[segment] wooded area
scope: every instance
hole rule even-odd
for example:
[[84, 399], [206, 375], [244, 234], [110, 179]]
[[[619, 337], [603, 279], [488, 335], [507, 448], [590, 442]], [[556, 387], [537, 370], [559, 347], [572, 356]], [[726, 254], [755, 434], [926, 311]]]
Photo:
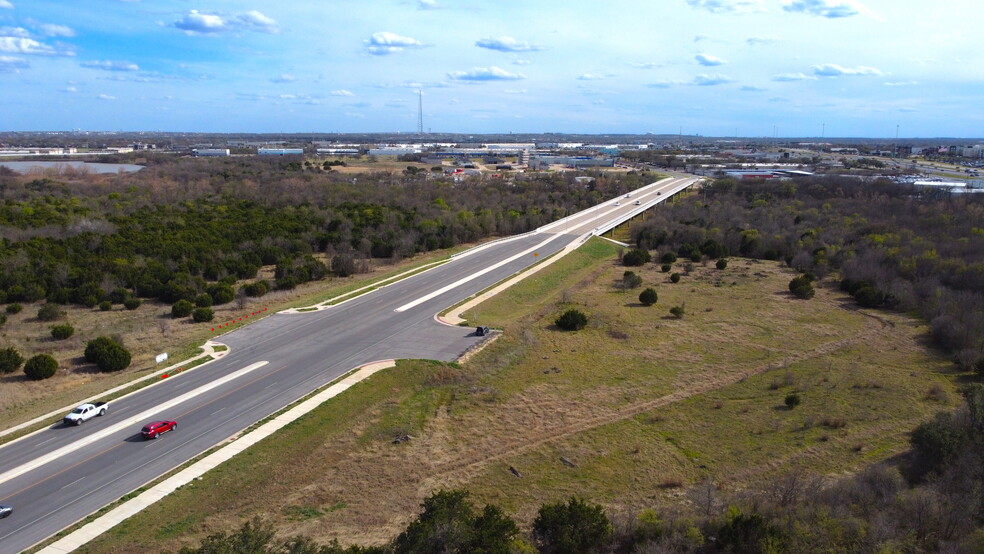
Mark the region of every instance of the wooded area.
[[855, 179], [830, 177], [782, 182], [739, 182], [733, 179], [719, 179], [703, 188], [698, 199], [669, 204], [632, 228], [632, 238], [643, 248], [675, 252], [698, 260], [704, 255], [715, 258], [729, 254], [783, 261], [795, 269], [821, 278], [834, 274], [841, 279], [841, 288], [853, 295], [861, 307], [881, 307], [917, 313], [932, 325], [933, 338], [938, 346], [951, 354], [967, 370], [984, 356], [984, 195], [954, 194], [923, 190], [886, 181], [862, 182]]
[[[507, 180], [481, 177], [462, 182], [417, 171], [341, 175], [323, 167], [289, 159], [240, 158], [202, 159], [149, 158], [149, 166], [137, 173], [102, 176], [69, 171], [31, 179], [0, 170], [0, 262], [6, 270], [0, 275], [0, 302], [32, 302], [44, 299], [55, 303], [97, 306], [117, 290], [170, 303], [183, 299], [191, 301], [212, 283], [254, 278], [261, 265], [276, 264], [277, 287], [284, 288], [326, 276], [330, 270], [342, 275], [352, 272], [352, 259], [398, 258], [490, 237], [525, 232], [644, 183], [638, 175], [615, 181], [599, 175], [591, 185], [581, 185], [567, 174], [518, 175]], [[322, 254], [338, 263], [330, 269], [311, 255]]]

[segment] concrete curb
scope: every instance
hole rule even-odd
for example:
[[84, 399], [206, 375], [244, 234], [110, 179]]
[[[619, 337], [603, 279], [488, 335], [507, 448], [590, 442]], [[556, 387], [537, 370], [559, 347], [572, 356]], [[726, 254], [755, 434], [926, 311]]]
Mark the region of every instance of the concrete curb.
[[340, 394], [355, 384], [383, 369], [396, 366], [395, 360], [385, 360], [365, 365], [311, 397], [250, 432], [232, 437], [218, 450], [152, 487], [146, 491], [114, 508], [102, 516], [40, 550], [38, 554], [61, 554], [74, 551], [113, 527], [153, 504], [214, 468], [308, 413], [326, 401]]
[[588, 233], [583, 235], [577, 240], [569, 244], [555, 255], [540, 263], [533, 266], [527, 270], [521, 272], [502, 282], [494, 287], [479, 294], [456, 307], [443, 316], [434, 316], [441, 323], [454, 326], [466, 321], [460, 316], [464, 312], [502, 292], [520, 281], [525, 279], [560, 259], [578, 248], [591, 237], [593, 233]]

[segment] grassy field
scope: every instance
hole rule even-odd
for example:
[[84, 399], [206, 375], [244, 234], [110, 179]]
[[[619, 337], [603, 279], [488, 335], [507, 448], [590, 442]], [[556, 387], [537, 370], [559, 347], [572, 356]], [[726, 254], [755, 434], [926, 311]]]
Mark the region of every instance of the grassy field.
[[[956, 399], [950, 363], [924, 345], [926, 330], [921, 323], [899, 314], [860, 311], [832, 286], [821, 286], [813, 300], [796, 300], [786, 290], [792, 274], [775, 263], [733, 259], [725, 271], [698, 264], [688, 272], [682, 262], [673, 269], [687, 274], [675, 285], [654, 265], [633, 269], [660, 294], [658, 304], [646, 308], [638, 302], [639, 289], [624, 291], [615, 286], [626, 269], [615, 262], [617, 247], [596, 238], [573, 254], [466, 314], [504, 329], [503, 336], [461, 366], [411, 360], [376, 375], [88, 545], [85, 552], [156, 552], [196, 543], [203, 535], [234, 528], [255, 514], [273, 522], [284, 535], [304, 534], [319, 540], [337, 538], [344, 543], [377, 544], [391, 539], [414, 516], [422, 499], [438, 488], [459, 487], [471, 491], [478, 503], [495, 502], [527, 526], [541, 504], [577, 494], [603, 505], [611, 515], [686, 504], [686, 490], [709, 479], [726, 493], [760, 485], [795, 467], [835, 476], [905, 452], [908, 431], [937, 410], [951, 408]], [[588, 313], [589, 327], [574, 334], [558, 330], [551, 322], [568, 306]], [[803, 403], [789, 410], [783, 399], [795, 391]], [[668, 315], [671, 306], [686, 306], [683, 319]], [[409, 434], [412, 440], [394, 445], [393, 436]]]

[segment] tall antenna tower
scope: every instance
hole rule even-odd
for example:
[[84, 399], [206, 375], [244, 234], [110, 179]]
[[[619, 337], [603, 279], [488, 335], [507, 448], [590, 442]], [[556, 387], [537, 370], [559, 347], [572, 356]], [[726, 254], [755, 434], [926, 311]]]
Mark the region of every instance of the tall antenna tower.
[[418, 90], [418, 114], [417, 129], [418, 135], [423, 135], [423, 123], [422, 100], [422, 90]]

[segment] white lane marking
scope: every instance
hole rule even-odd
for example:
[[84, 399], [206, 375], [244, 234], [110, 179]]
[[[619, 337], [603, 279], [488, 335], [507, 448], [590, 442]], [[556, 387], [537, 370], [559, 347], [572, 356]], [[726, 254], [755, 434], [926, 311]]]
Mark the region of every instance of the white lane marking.
[[64, 489], [69, 487], [85, 479], [85, 477], [82, 477], [68, 484], [67, 484], [60, 488], [63, 489]]
[[6, 482], [99, 440], [129, 426], [141, 423], [159, 413], [244, 375], [269, 363], [265, 361], [260, 361], [220, 378], [197, 389], [188, 392], [126, 419], [98, 432], [35, 459], [29, 462], [0, 474], [0, 483]]
[[486, 268], [469, 276], [459, 280], [406, 304], [395, 309], [396, 312], [402, 312], [407, 310], [447, 292], [452, 289], [477, 278], [500, 267], [541, 248], [545, 245], [561, 236], [560, 234], [556, 234], [536, 245], [507, 259]]

